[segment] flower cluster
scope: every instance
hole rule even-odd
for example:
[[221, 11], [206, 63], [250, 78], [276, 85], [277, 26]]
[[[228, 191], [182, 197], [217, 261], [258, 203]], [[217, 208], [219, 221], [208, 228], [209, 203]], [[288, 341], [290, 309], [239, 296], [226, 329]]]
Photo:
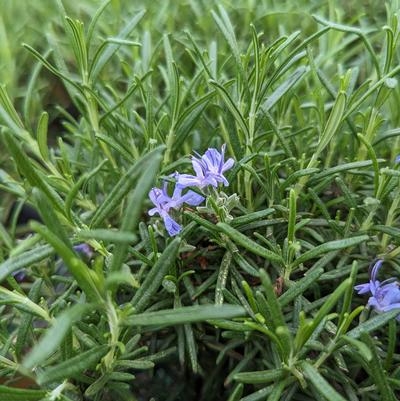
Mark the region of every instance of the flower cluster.
[[169, 235], [173, 236], [178, 234], [182, 228], [170, 215], [171, 209], [178, 209], [185, 204], [192, 206], [199, 206], [205, 199], [205, 197], [191, 190], [183, 192], [187, 187], [196, 187], [203, 190], [206, 186], [218, 187], [219, 183], [223, 183], [226, 187], [229, 183], [223, 173], [233, 166], [234, 161], [231, 157], [225, 162], [225, 155], [226, 145], [224, 144], [220, 152], [213, 148], [209, 148], [202, 157], [196, 153], [197, 157], [192, 156], [192, 165], [196, 175], [174, 173], [171, 177], [175, 179], [175, 187], [172, 196], [168, 196], [168, 182], [164, 181], [162, 188], [152, 188], [149, 193], [149, 197], [155, 207], [149, 210], [148, 214], [152, 216], [157, 213], [162, 219]]
[[371, 295], [368, 301], [368, 305], [374, 308], [378, 312], [386, 312], [391, 310], [400, 308], [400, 292], [399, 283], [394, 277], [381, 282], [377, 279], [377, 275], [382, 265], [383, 260], [378, 260], [373, 267], [370, 275], [370, 279], [369, 283], [361, 284], [354, 287], [358, 294], [363, 294], [370, 293]]

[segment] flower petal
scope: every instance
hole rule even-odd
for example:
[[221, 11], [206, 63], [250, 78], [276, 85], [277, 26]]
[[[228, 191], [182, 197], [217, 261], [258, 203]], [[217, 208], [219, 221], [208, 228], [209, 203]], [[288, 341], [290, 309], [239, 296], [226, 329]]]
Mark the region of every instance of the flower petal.
[[197, 177], [202, 178], [204, 177], [204, 170], [205, 166], [203, 166], [203, 163], [198, 159], [194, 157], [192, 159], [192, 165]]
[[372, 269], [371, 274], [371, 279], [372, 281], [376, 281], [376, 277], [379, 271], [382, 266], [383, 262], [383, 260], [379, 259], [375, 264]]
[[[181, 197], [181, 192], [182, 194], [183, 187], [182, 187], [179, 185], [175, 185], [174, 191], [172, 196], [172, 200], [176, 199]], [[177, 174], [176, 178], [178, 181], [179, 174]]]
[[163, 216], [163, 221], [168, 233], [170, 236], [174, 236], [176, 235], [180, 232], [182, 227], [173, 219], [166, 213]]
[[197, 206], [202, 203], [205, 199], [202, 195], [198, 194], [195, 192], [191, 190], [190, 190], [181, 198], [183, 201], [183, 202], [188, 204], [189, 205], [193, 206]]
[[[400, 309], [400, 303], [393, 303], [395, 304], [391, 304], [383, 307], [382, 310], [384, 312], [385, 312], [395, 309]], [[400, 314], [400, 311], [399, 312]]]
[[364, 283], [366, 284], [361, 284], [354, 287], [354, 288], [358, 293], [359, 294], [364, 294], [370, 292], [371, 292], [370, 284], [368, 283]]
[[205, 153], [202, 159], [206, 164], [208, 170], [211, 170], [211, 172], [218, 172], [219, 163], [221, 158], [221, 156], [217, 150], [213, 148], [209, 148]]
[[181, 187], [181, 188], [185, 188], [189, 186], [200, 186], [202, 183], [202, 179], [198, 177], [192, 175], [186, 174], [180, 174], [177, 181], [177, 185]]
[[160, 189], [153, 187], [149, 192], [149, 194], [148, 195], [153, 204], [156, 205], [158, 204], [158, 202], [157, 200], [160, 193], [161, 192]]
[[157, 213], [160, 213], [159, 209], [156, 207], [157, 208], [153, 208], [148, 211], [148, 215], [151, 216], [152, 216]]
[[223, 173], [233, 167], [234, 163], [234, 159], [233, 158], [229, 158], [223, 165], [221, 171], [221, 173]]

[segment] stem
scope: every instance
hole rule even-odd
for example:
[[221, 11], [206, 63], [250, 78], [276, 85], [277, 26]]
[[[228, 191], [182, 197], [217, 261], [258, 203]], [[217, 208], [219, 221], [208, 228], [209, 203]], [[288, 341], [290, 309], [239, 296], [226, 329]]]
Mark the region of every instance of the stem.
[[[307, 183], [309, 179], [309, 176], [307, 175], [300, 177], [300, 178], [298, 182], [295, 186], [295, 189], [294, 187], [296, 197], [301, 193], [304, 187]], [[306, 168], [308, 169], [311, 168], [315, 167], [318, 163], [318, 158], [319, 154], [315, 153], [314, 153], [311, 158]]]
[[120, 332], [119, 325], [119, 321], [118, 316], [113, 303], [110, 296], [110, 293], [107, 294], [106, 310], [110, 332], [111, 335], [109, 343], [110, 343], [110, 350], [104, 358], [104, 363], [107, 371], [111, 371], [114, 360], [115, 351], [119, 337]]

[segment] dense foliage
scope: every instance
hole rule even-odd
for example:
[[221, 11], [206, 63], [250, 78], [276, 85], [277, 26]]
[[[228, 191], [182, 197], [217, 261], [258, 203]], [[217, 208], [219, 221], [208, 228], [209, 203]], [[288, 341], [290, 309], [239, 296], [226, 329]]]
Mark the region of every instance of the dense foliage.
[[[398, 2], [364, 1], [231, 1], [204, 0], [135, 2], [112, 0], [52, 1], [0, 0], [0, 400], [169, 400], [269, 400], [387, 401], [399, 399], [400, 375], [396, 299], [388, 301], [390, 308], [365, 307], [369, 296], [355, 294], [353, 286], [368, 282], [370, 267], [380, 259], [365, 292], [386, 278], [395, 277], [388, 283], [393, 298], [397, 298], [400, 269], [399, 187], [400, 119], [398, 75], [400, 71]], [[211, 162], [203, 168], [225, 176], [207, 181], [184, 181], [173, 173], [193, 175], [192, 156], [199, 158], [211, 147], [219, 152], [226, 143], [225, 170], [213, 149], [220, 170]], [[172, 186], [184, 182], [186, 198], [173, 205]], [[162, 187], [167, 181], [169, 189], [149, 199], [149, 190]], [[165, 204], [153, 202], [162, 193]]]

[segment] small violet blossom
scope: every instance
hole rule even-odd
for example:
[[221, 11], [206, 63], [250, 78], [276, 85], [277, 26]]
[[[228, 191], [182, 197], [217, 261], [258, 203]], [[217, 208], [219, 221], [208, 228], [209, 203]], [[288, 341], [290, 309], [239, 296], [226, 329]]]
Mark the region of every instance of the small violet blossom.
[[93, 255], [93, 250], [89, 245], [85, 243], [80, 243], [82, 244], [75, 245], [73, 248], [75, 251], [82, 255], [83, 255], [89, 259], [91, 259]]
[[149, 210], [148, 214], [152, 216], [157, 213], [163, 220], [169, 235], [172, 236], [176, 235], [181, 231], [182, 227], [171, 217], [169, 213], [171, 209], [178, 209], [185, 203], [192, 206], [197, 206], [206, 199], [192, 190], [187, 191], [184, 195], [182, 192], [185, 188], [192, 186], [202, 189], [210, 185], [217, 188], [220, 182], [227, 186], [229, 183], [223, 173], [233, 166], [234, 160], [230, 157], [225, 163], [225, 156], [226, 144], [221, 147], [221, 152], [213, 148], [209, 148], [203, 156], [198, 155], [192, 158], [192, 164], [196, 175], [174, 173], [173, 175], [176, 181], [175, 188], [172, 197], [167, 194], [168, 183], [164, 182], [163, 188], [152, 188], [149, 193], [149, 197], [155, 207]]
[[175, 185], [175, 188], [172, 197], [169, 196], [167, 192], [168, 186], [168, 182], [165, 181], [162, 189], [158, 188], [152, 188], [149, 193], [149, 197], [155, 207], [149, 210], [148, 215], [152, 216], [157, 213], [163, 220], [166, 228], [170, 236], [175, 236], [180, 232], [182, 227], [169, 215], [170, 209], [178, 209], [185, 203], [192, 206], [196, 206], [204, 201], [204, 197], [191, 190], [182, 195], [183, 188]]
[[225, 163], [224, 158], [226, 144], [224, 144], [220, 152], [214, 148], [209, 148], [203, 156], [198, 155], [198, 157], [192, 157], [192, 165], [196, 175], [184, 174], [179, 174], [177, 177], [177, 186], [184, 188], [191, 186], [195, 186], [201, 189], [209, 185], [214, 187], [218, 187], [218, 183], [222, 183], [227, 187], [229, 184], [223, 173], [232, 167], [235, 161], [230, 157]]
[[[399, 283], [393, 277], [382, 282], [376, 279], [383, 262], [382, 260], [378, 260], [373, 267], [370, 275], [370, 279], [369, 283], [361, 284], [354, 287], [358, 294], [364, 294], [369, 293], [372, 295], [368, 301], [368, 305], [374, 308], [378, 312], [386, 312], [395, 309], [400, 308], [400, 292]], [[396, 318], [399, 319], [400, 315]]]

